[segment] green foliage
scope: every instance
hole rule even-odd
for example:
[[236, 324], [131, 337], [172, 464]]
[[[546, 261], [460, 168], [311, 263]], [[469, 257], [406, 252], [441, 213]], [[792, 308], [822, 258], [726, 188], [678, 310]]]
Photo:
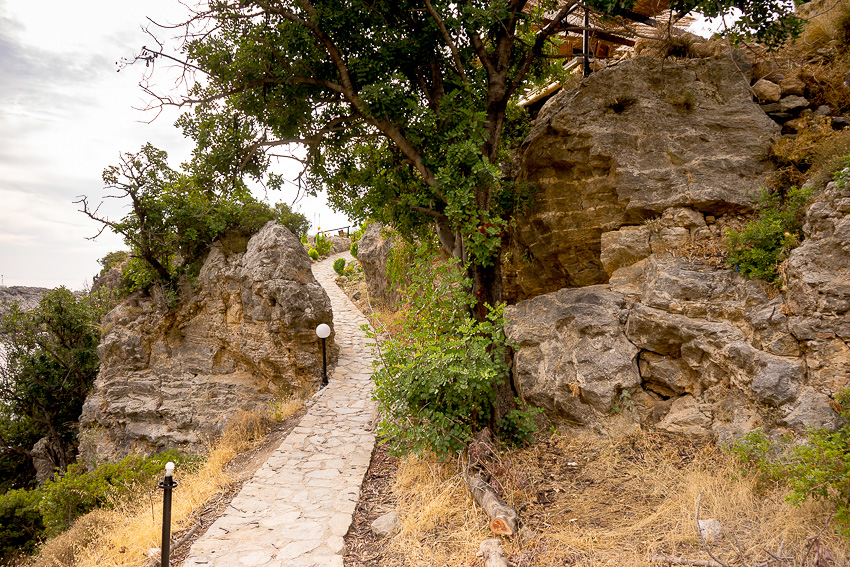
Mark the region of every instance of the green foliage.
[[809, 428], [805, 442], [790, 446], [770, 441], [761, 430], [752, 431], [741, 441], [734, 444], [731, 449], [741, 462], [766, 481], [786, 483], [792, 489], [787, 501], [798, 504], [809, 499], [829, 501], [835, 506], [835, 517], [840, 526], [839, 530], [846, 536], [850, 536], [850, 410], [844, 408], [850, 404], [850, 390], [845, 390], [835, 398], [841, 408], [839, 415], [839, 426], [833, 431], [822, 428]]
[[276, 215], [275, 220], [280, 224], [287, 227], [295, 235], [300, 238], [305, 237], [309, 228], [310, 223], [306, 216], [299, 212], [292, 211], [291, 207], [287, 204], [282, 202], [275, 204], [274, 211]]
[[315, 239], [315, 248], [318, 252], [320, 256], [324, 257], [329, 255], [332, 247], [332, 243], [331, 239], [322, 232], [318, 232]]
[[341, 276], [344, 272], [346, 262], [344, 258], [337, 258], [333, 264], [333, 268], [336, 273]]
[[89, 472], [80, 464], [71, 465], [64, 474], [46, 482], [41, 489], [42, 496], [39, 505], [47, 535], [52, 537], [67, 529], [76, 518], [98, 507], [111, 507], [125, 501], [143, 491], [154, 488], [157, 479], [162, 475], [166, 462], [172, 461], [178, 464], [193, 461], [176, 451], [169, 451], [152, 457], [130, 456], [116, 463], [109, 463], [101, 465]]
[[440, 456], [447, 456], [463, 449], [475, 430], [486, 426], [495, 400], [495, 385], [507, 377], [508, 368], [505, 362], [506, 342], [503, 330], [504, 321], [503, 306], [492, 308], [484, 321], [475, 321], [470, 314], [475, 302], [463, 269], [456, 262], [438, 262], [434, 253], [425, 248], [420, 250], [408, 284], [402, 291], [408, 307], [403, 313], [403, 328], [399, 335], [381, 344], [381, 361], [375, 372], [375, 397], [380, 403], [384, 417], [379, 429], [382, 435], [388, 435], [391, 448], [396, 453], [414, 452], [421, 454], [432, 452]]
[[195, 277], [212, 242], [227, 234], [251, 236], [270, 220], [276, 220], [297, 234], [303, 233], [309, 224], [305, 216], [292, 210], [285, 203], [278, 203], [274, 209], [254, 199], [241, 179], [224, 178], [193, 162], [185, 165], [183, 171], [174, 170], [168, 165], [166, 152], [147, 144], [137, 153], [122, 154], [118, 165], [107, 167], [103, 173], [104, 184], [114, 197], [129, 200], [130, 212], [116, 222], [98, 216], [96, 209], [91, 211], [85, 197], [80, 201], [84, 213], [123, 237], [130, 250], [130, 259], [123, 273], [129, 290], [146, 289], [155, 284], [160, 284], [173, 291], [182, 276]]
[[[681, 14], [694, 11], [712, 19], [727, 16], [738, 15], [733, 24], [721, 32], [724, 36], [730, 37], [735, 44], [746, 40], [759, 42], [772, 50], [781, 47], [787, 40], [798, 37], [802, 32], [804, 21], [796, 15], [793, 2], [782, 0], [676, 0], [670, 3], [673, 9]], [[598, 2], [609, 2], [613, 0], [596, 0], [592, 5]]]
[[102, 276], [106, 274], [110, 269], [116, 266], [120, 266], [124, 262], [128, 260], [129, 256], [129, 252], [121, 250], [123, 251], [115, 251], [109, 253], [98, 261], [102, 268], [102, 269], [99, 275]]
[[[534, 436], [538, 429], [534, 419], [534, 416], [542, 412], [543, 408], [537, 408], [525, 407], [522, 409], [516, 409], [512, 410], [498, 422], [498, 429], [500, 437], [509, 444], [515, 446], [524, 446], [533, 442]], [[523, 402], [518, 398], [514, 400], [518, 407], [523, 407]]]
[[357, 241], [353, 241], [350, 246], [350, 252], [352, 256], [356, 258], [357, 257], [358, 249], [358, 243]]
[[775, 284], [779, 282], [779, 264], [786, 259], [791, 250], [798, 245], [802, 237], [802, 225], [806, 209], [814, 192], [808, 188], [800, 189], [793, 187], [784, 196], [777, 192], [762, 191], [759, 199], [756, 217], [740, 232], [731, 230], [727, 231], [728, 265], [737, 269], [745, 277], [762, 279]]
[[320, 259], [319, 258], [319, 253], [316, 249], [311, 247], [308, 251], [308, 255], [311, 259], [316, 260]]
[[[99, 342], [98, 323], [105, 307], [96, 296], [76, 296], [65, 288], [57, 288], [45, 294], [36, 308], [24, 313], [16, 305], [0, 319], [0, 340], [6, 358], [0, 362], [0, 441], [4, 448], [0, 456], [3, 469], [9, 467], [23, 472], [18, 465], [11, 465], [21, 452], [31, 449], [33, 440], [47, 436], [49, 450], [55, 466], [62, 471], [73, 459], [76, 438], [75, 423], [81, 412], [82, 405], [97, 374], [99, 363], [96, 350]], [[27, 478], [18, 478], [11, 483], [20, 487], [28, 485]]]
[[343, 271], [343, 275], [347, 277], [352, 281], [357, 281], [362, 280], [364, 276], [363, 269], [360, 263], [356, 260], [346, 265]]
[[22, 554], [30, 554], [34, 552], [37, 544], [43, 537], [45, 529], [38, 506], [41, 496], [40, 492], [30, 490], [16, 489], [0, 495], [0, 564], [4, 564]]

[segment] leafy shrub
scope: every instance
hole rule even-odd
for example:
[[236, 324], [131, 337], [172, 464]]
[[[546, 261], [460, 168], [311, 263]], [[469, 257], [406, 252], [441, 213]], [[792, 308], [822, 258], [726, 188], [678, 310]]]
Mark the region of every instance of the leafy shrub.
[[[534, 420], [534, 416], [542, 412], [542, 408], [525, 408], [512, 410], [498, 422], [499, 436], [513, 446], [523, 446], [531, 443], [537, 430], [537, 426]], [[520, 399], [515, 399], [517, 406], [522, 407], [523, 403]]]
[[840, 409], [839, 415], [840, 425], [834, 432], [823, 428], [809, 428], [806, 442], [791, 446], [772, 442], [759, 430], [751, 432], [741, 441], [732, 445], [732, 451], [740, 460], [765, 480], [787, 483], [792, 490], [787, 501], [798, 504], [809, 499], [830, 501], [836, 508], [835, 517], [840, 526], [839, 530], [846, 536], [850, 536], [850, 449], [850, 408], [850, 390], [846, 390], [835, 397]]
[[314, 248], [310, 248], [308, 252], [309, 257], [313, 259], [314, 260], [318, 260], [319, 258], [319, 252]]
[[358, 249], [358, 243], [357, 241], [353, 241], [350, 246], [350, 252], [352, 256], [356, 258], [357, 257]]
[[344, 274], [344, 270], [346, 262], [344, 258], [337, 258], [333, 264], [333, 268], [336, 273], [341, 276]]
[[798, 189], [794, 186], [784, 197], [778, 192], [763, 191], [759, 199], [756, 217], [740, 232], [732, 230], [727, 231], [728, 265], [737, 269], [746, 277], [762, 279], [775, 284], [779, 282], [779, 265], [799, 242], [802, 237], [802, 225], [806, 208], [814, 192], [811, 188]]
[[363, 270], [361, 264], [356, 260], [351, 262], [346, 265], [343, 271], [343, 275], [347, 277], [351, 280], [358, 280], [363, 278]]
[[43, 495], [39, 505], [47, 535], [53, 537], [68, 527], [78, 517], [97, 507], [110, 507], [127, 499], [145, 489], [153, 487], [155, 479], [162, 473], [166, 462], [172, 461], [176, 463], [187, 462], [189, 459], [176, 451], [169, 451], [152, 457], [130, 456], [116, 463], [104, 464], [89, 472], [79, 463], [69, 466], [65, 474], [48, 481], [41, 488]]
[[469, 315], [476, 301], [469, 291], [470, 283], [461, 266], [452, 261], [436, 262], [436, 254], [420, 248], [410, 276], [410, 283], [402, 291], [407, 304], [400, 333], [381, 344], [381, 362], [375, 373], [375, 398], [380, 403], [384, 418], [378, 430], [389, 437], [390, 450], [398, 454], [412, 452], [423, 454], [431, 452], [444, 457], [463, 449], [472, 437], [473, 431], [484, 427], [491, 415], [496, 395], [494, 386], [507, 377], [508, 368], [505, 362], [506, 340], [503, 330], [504, 321], [503, 306], [492, 307], [485, 321], [477, 322]]
[[40, 492], [32, 490], [12, 490], [0, 496], [0, 563], [4, 563], [18, 554], [30, 554], [35, 550], [35, 546], [43, 536], [45, 530], [41, 514], [38, 507], [41, 496]]
[[296, 237], [304, 237], [309, 229], [310, 223], [306, 216], [299, 212], [293, 211], [289, 205], [285, 203], [277, 203], [274, 208], [274, 212], [276, 216], [276, 221], [280, 224], [287, 227]]
[[316, 236], [316, 243], [315, 247], [318, 252], [320, 256], [325, 256], [329, 255], [332, 247], [332, 243], [330, 238], [326, 236], [323, 232], [319, 232]]
[[103, 267], [99, 275], [101, 276], [105, 275], [112, 267], [119, 266], [129, 258], [129, 253], [126, 251], [114, 251], [109, 253], [97, 261]]

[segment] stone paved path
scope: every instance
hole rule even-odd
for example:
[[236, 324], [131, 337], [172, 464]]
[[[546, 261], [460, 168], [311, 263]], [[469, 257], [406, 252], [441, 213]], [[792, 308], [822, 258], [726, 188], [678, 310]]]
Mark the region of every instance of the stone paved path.
[[314, 398], [307, 413], [270, 458], [243, 487], [225, 512], [192, 547], [183, 567], [282, 567], [343, 566], [344, 536], [348, 531], [359, 496], [361, 483], [369, 464], [375, 441], [374, 424], [377, 415], [376, 406], [371, 400], [371, 351], [360, 325], [368, 322], [334, 282], [333, 259], [342, 256], [351, 259], [347, 252], [312, 265], [314, 276], [327, 291], [332, 303], [336, 340], [340, 347], [339, 363], [330, 378], [330, 384]]

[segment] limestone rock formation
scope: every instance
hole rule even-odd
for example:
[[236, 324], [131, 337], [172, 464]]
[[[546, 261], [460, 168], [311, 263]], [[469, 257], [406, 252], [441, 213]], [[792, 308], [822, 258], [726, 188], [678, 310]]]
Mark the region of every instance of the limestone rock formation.
[[[608, 282], [609, 274], [626, 260], [646, 253], [642, 230], [616, 236], [622, 245], [617, 253], [601, 259], [602, 235], [626, 226], [638, 226], [672, 208], [686, 208], [698, 216], [750, 211], [753, 195], [772, 166], [767, 159], [769, 145], [781, 130], [752, 99], [747, 64], [729, 57], [680, 61], [637, 58], [594, 73], [575, 88], [558, 94], [544, 106], [523, 146], [522, 177], [538, 187], [534, 204], [527, 213], [517, 219], [505, 285], [508, 299], [520, 300], [560, 289]], [[674, 249], [697, 228], [677, 220], [658, 235], [655, 245], [661, 248]]]
[[793, 250], [788, 261], [787, 308], [791, 332], [802, 342], [809, 371], [809, 384], [823, 392], [835, 392], [850, 385], [850, 185], [835, 181], [828, 184], [825, 191], [809, 208], [803, 229], [806, 238], [800, 247]]
[[393, 237], [391, 231], [386, 230], [380, 223], [370, 223], [358, 242], [357, 259], [363, 268], [366, 283], [370, 301], [381, 302], [390, 307], [394, 306], [398, 302], [400, 297], [398, 293], [392, 289], [390, 278], [387, 274], [387, 266], [393, 244]]
[[30, 310], [38, 305], [42, 297], [50, 289], [38, 287], [18, 286], [13, 286], [9, 287], [0, 287], [0, 315], [7, 313], [12, 304], [17, 303], [22, 310], [26, 311]]
[[[232, 417], [244, 410], [266, 411], [279, 395], [316, 388], [321, 382], [321, 345], [314, 332], [319, 323], [333, 323], [329, 298], [311, 273], [311, 262], [298, 239], [286, 228], [271, 222], [247, 242], [247, 249], [236, 251], [222, 245], [214, 245], [201, 270], [195, 288], [183, 290], [181, 304], [169, 310], [160, 309], [149, 297], [131, 296], [108, 314], [104, 322], [106, 332], [98, 351], [102, 366], [93, 390], [84, 405], [81, 421], [82, 457], [88, 462], [174, 447], [190, 451], [202, 449], [206, 441], [221, 431]], [[338, 350], [330, 336], [329, 363], [334, 364]]]
[[760, 425], [759, 411], [772, 411], [784, 426], [798, 430], [831, 423], [828, 395], [836, 390], [811, 388], [812, 356], [805, 353], [779, 298], [770, 298], [759, 283], [745, 279], [733, 270], [710, 269], [669, 254], [652, 256], [640, 261], [641, 271], [629, 285], [636, 291], [631, 296], [618, 292], [614, 284], [565, 289], [520, 302], [506, 311], [510, 320], [505, 333], [515, 345], [514, 370], [524, 399], [545, 409], [551, 419], [589, 424], [606, 412], [622, 408], [621, 397], [634, 400], [639, 418], [669, 432], [691, 435], [716, 435], [726, 441]]

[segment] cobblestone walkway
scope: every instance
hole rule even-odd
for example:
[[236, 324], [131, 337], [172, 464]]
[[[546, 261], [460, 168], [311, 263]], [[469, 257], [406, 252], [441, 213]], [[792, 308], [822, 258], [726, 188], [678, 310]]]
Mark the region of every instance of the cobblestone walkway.
[[244, 486], [225, 512], [192, 547], [183, 567], [231, 567], [249, 566], [264, 567], [339, 567], [343, 566], [344, 536], [348, 531], [359, 496], [361, 483], [368, 467], [375, 441], [374, 424], [377, 413], [375, 404], [371, 400], [371, 352], [360, 326], [368, 322], [336, 284], [332, 264], [334, 259], [341, 256], [351, 260], [350, 254], [343, 253], [313, 265], [314, 276], [329, 294], [334, 315], [335, 338], [340, 348], [339, 363], [330, 378], [329, 385], [315, 397], [307, 413], [270, 458]]

